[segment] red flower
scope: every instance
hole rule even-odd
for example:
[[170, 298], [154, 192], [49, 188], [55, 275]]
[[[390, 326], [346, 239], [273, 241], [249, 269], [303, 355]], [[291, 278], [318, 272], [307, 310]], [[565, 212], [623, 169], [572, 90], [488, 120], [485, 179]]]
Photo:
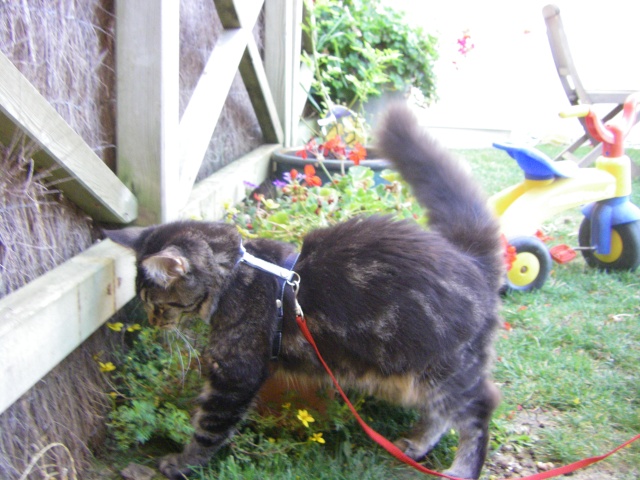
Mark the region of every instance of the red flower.
[[344, 158], [346, 154], [346, 146], [344, 142], [340, 136], [336, 135], [321, 146], [322, 151], [324, 156], [327, 157], [331, 154], [338, 158]]
[[296, 179], [299, 173], [296, 169], [292, 169], [290, 172], [290, 176], [291, 180], [292, 180]]
[[315, 138], [311, 138], [307, 143], [305, 147], [307, 151], [315, 151], [317, 148], [317, 143]]
[[307, 143], [303, 149], [296, 152], [296, 156], [306, 159], [311, 155], [316, 156], [318, 148], [315, 138], [311, 138]]
[[504, 256], [505, 264], [508, 272], [512, 267], [517, 257], [517, 251], [515, 247], [509, 244], [504, 233], [501, 238], [504, 250]]
[[320, 178], [316, 175], [316, 169], [311, 165], [305, 165], [304, 169], [305, 175], [305, 180], [308, 186], [321, 186], [322, 182]]
[[366, 159], [367, 153], [365, 147], [360, 144], [361, 143], [356, 142], [353, 147], [353, 149], [349, 152], [348, 159], [354, 162], [355, 165], [359, 165], [362, 160]]
[[542, 230], [538, 229], [535, 233], [536, 237], [540, 239], [541, 241], [546, 243], [553, 239], [553, 238], [545, 234]]

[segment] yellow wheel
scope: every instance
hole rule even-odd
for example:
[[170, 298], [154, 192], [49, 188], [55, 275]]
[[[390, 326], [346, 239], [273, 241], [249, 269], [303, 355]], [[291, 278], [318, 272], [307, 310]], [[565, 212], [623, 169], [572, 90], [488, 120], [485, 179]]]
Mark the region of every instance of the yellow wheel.
[[613, 226], [611, 232], [611, 248], [609, 254], [601, 254], [596, 252], [591, 240], [591, 223], [589, 219], [585, 218], [582, 222], [579, 229], [579, 245], [583, 247], [582, 254], [587, 264], [592, 267], [607, 271], [612, 270], [635, 270], [640, 264], [640, 221], [635, 221], [623, 224]]
[[508, 273], [509, 280], [513, 285], [521, 287], [531, 284], [538, 276], [540, 269], [540, 263], [537, 257], [533, 253], [527, 252], [522, 252], [517, 255], [512, 267]]
[[595, 257], [601, 262], [607, 264], [611, 264], [618, 260], [621, 256], [623, 251], [623, 243], [620, 234], [614, 229], [611, 233], [611, 246], [609, 254], [604, 254], [594, 253]]
[[507, 286], [509, 290], [527, 291], [539, 288], [545, 283], [551, 270], [552, 260], [549, 252], [545, 244], [536, 237], [518, 237], [513, 239], [509, 240], [509, 244], [516, 248], [516, 257], [510, 269], [507, 273]]

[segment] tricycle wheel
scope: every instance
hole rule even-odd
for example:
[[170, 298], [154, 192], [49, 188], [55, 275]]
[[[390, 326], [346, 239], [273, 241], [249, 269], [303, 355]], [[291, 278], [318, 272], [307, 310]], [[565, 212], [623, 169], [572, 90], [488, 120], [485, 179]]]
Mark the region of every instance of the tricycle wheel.
[[582, 248], [582, 254], [587, 264], [592, 267], [607, 271], [614, 270], [635, 270], [640, 264], [640, 221], [634, 221], [626, 224], [616, 225], [612, 227], [611, 244], [611, 249], [610, 253], [605, 255], [596, 253], [591, 247], [591, 223], [589, 219], [584, 218], [579, 228], [579, 243]]
[[541, 240], [536, 237], [517, 237], [509, 240], [509, 244], [515, 248], [516, 252], [516, 257], [511, 268], [507, 273], [507, 286], [509, 290], [526, 291], [540, 288], [546, 281], [550, 273], [552, 266], [552, 260], [549, 252], [546, 246]]

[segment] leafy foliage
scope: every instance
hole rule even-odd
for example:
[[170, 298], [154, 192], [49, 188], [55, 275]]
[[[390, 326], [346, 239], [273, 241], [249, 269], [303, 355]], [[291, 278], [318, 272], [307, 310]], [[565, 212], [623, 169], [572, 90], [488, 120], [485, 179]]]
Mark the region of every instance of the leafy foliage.
[[[293, 170], [284, 181], [277, 180], [274, 198], [266, 198], [262, 195], [249, 196], [242, 204], [227, 207], [227, 220], [236, 224], [246, 237], [265, 237], [300, 244], [304, 235], [310, 230], [330, 226], [358, 215], [377, 214], [393, 214], [399, 218], [424, 219], [424, 211], [414, 200], [405, 184], [401, 182], [397, 173], [390, 171], [384, 171], [381, 176], [391, 183], [375, 185], [373, 169], [362, 166], [352, 166], [345, 175], [335, 175], [332, 181], [319, 186], [319, 178], [313, 174], [316, 170], [310, 165], [313, 170], [306, 168], [306, 176]], [[332, 178], [327, 171], [327, 177]]]
[[410, 26], [402, 13], [382, 4], [381, 0], [316, 0], [312, 5], [306, 4], [310, 11], [309, 23], [305, 28], [312, 43], [311, 52], [306, 58], [310, 64], [315, 64], [315, 82], [312, 87], [312, 95], [323, 99], [330, 98], [336, 103], [351, 107], [356, 103], [380, 96], [384, 90], [405, 91], [412, 87], [420, 91], [427, 101], [435, 100], [436, 89], [433, 65], [438, 56], [436, 48], [437, 39], [420, 28]]
[[167, 438], [179, 443], [186, 443], [194, 431], [190, 423], [189, 402], [196, 394], [199, 384], [199, 374], [192, 347], [181, 349], [167, 344], [161, 337], [161, 331], [152, 327], [144, 327], [136, 331], [124, 330], [120, 334], [127, 336], [126, 340], [132, 342], [128, 351], [119, 353], [113, 369], [109, 371], [113, 388], [114, 408], [109, 417], [109, 431], [119, 450], [124, 450], [146, 443], [153, 437]]
[[[290, 391], [281, 405], [271, 405], [272, 410], [260, 414], [253, 412], [227, 448], [229, 455], [222, 454], [215, 457], [209, 466], [203, 468], [196, 474], [196, 478], [292, 478], [334, 479], [339, 478], [397, 478], [393, 474], [409, 468], [400, 465], [385, 453], [371, 448], [371, 440], [360, 428], [347, 406], [340, 400], [327, 400], [325, 410], [312, 409], [295, 391]], [[349, 395], [358, 411], [382, 433], [392, 438], [400, 436], [417, 415], [415, 411], [393, 406], [387, 403], [350, 392]], [[307, 426], [302, 420], [308, 420]]]

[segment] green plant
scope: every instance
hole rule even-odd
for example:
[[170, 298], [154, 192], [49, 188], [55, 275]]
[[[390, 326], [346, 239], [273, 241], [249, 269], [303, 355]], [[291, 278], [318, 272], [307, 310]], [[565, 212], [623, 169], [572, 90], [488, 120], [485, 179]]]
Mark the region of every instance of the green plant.
[[[202, 479], [215, 478], [245, 479], [249, 478], [328, 479], [396, 478], [396, 473], [410, 469], [397, 463], [382, 451], [371, 450], [371, 440], [360, 428], [347, 406], [340, 400], [328, 401], [326, 411], [319, 411], [309, 408], [295, 392], [290, 392], [282, 405], [275, 405], [276, 413], [252, 413], [224, 452], [219, 455], [207, 466], [202, 468], [194, 477]], [[410, 422], [416, 419], [416, 412], [394, 406], [351, 392], [353, 403], [362, 415], [370, 421], [373, 427], [391, 438], [399, 437]]]
[[[245, 237], [265, 237], [300, 244], [304, 234], [313, 229], [329, 226], [358, 215], [377, 214], [393, 214], [400, 218], [424, 219], [424, 211], [413, 199], [408, 189], [400, 180], [398, 175], [391, 171], [384, 171], [382, 175], [389, 183], [375, 185], [374, 173], [369, 167], [355, 166], [349, 169], [345, 175], [335, 175], [332, 182], [327, 182], [323, 186], [312, 165], [306, 165], [304, 174], [293, 170], [282, 180], [274, 181], [275, 190], [273, 198], [267, 198], [261, 194], [250, 195], [244, 202], [235, 206], [227, 205], [227, 220], [236, 224]], [[326, 172], [327, 177], [331, 178], [330, 173]]]
[[[382, 4], [381, 0], [317, 0], [311, 5], [308, 1], [309, 20], [305, 29], [311, 45], [305, 59], [315, 70], [315, 80], [312, 86], [311, 94], [320, 112], [331, 108], [333, 102], [351, 107], [358, 102], [363, 103], [382, 94], [383, 90], [407, 91], [410, 87], [419, 90], [427, 101], [435, 100], [436, 90], [433, 65], [438, 56], [436, 49], [437, 39], [433, 36], [425, 33], [421, 28], [409, 26], [402, 13]], [[318, 106], [317, 100], [325, 104], [323, 108]]]
[[123, 328], [121, 323], [107, 325], [124, 337], [131, 346], [116, 354], [115, 362], [101, 363], [101, 368], [110, 378], [112, 387], [113, 409], [109, 416], [109, 431], [118, 449], [125, 450], [144, 444], [154, 437], [167, 438], [177, 443], [186, 443], [194, 431], [190, 423], [190, 400], [196, 396], [200, 384], [198, 366], [197, 353], [189, 343], [187, 348], [162, 338], [163, 332], [153, 327]]

